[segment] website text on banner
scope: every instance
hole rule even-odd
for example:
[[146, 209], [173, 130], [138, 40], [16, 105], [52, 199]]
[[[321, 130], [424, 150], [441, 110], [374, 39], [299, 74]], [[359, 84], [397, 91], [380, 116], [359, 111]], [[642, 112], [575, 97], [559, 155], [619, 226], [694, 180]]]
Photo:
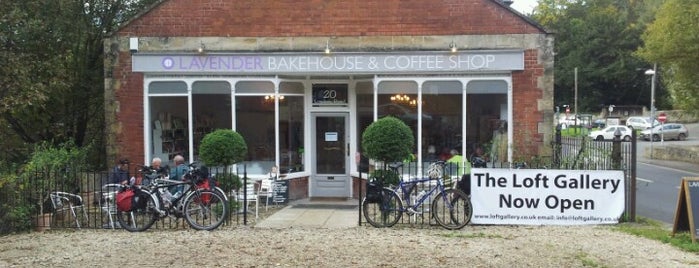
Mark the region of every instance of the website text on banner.
[[476, 224], [512, 224], [535, 225], [572, 225], [595, 224], [612, 224], [617, 223], [624, 210], [625, 204], [625, 187], [623, 171], [571, 170], [553, 170], [493, 169], [473, 168], [471, 172], [471, 179], [472, 191], [471, 199], [474, 211], [472, 222]]

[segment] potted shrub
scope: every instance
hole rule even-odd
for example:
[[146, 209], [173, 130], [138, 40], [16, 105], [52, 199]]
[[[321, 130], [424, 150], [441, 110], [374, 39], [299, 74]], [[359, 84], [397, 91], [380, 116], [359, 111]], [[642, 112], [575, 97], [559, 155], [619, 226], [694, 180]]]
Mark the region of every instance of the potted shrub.
[[222, 189], [228, 193], [231, 190], [237, 190], [241, 185], [240, 178], [234, 174], [228, 174], [229, 166], [244, 160], [248, 150], [244, 138], [238, 133], [229, 129], [218, 129], [206, 135], [202, 140], [199, 149], [199, 157], [204, 164], [208, 166], [224, 166], [224, 174], [216, 176], [224, 188]]
[[402, 121], [394, 117], [389, 116], [380, 119], [370, 124], [362, 134], [362, 145], [363, 153], [369, 158], [383, 163], [382, 171], [377, 170], [372, 173], [377, 180], [385, 185], [398, 183], [399, 174], [386, 169], [387, 163], [401, 161], [408, 158], [412, 155], [414, 144], [414, 137], [410, 128]]

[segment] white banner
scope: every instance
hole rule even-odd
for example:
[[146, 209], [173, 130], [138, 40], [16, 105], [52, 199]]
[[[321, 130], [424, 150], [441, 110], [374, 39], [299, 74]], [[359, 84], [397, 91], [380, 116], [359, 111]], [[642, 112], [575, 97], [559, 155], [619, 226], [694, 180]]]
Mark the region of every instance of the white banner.
[[474, 224], [560, 225], [605, 224], [618, 223], [619, 219], [625, 208], [625, 184], [623, 171], [573, 170], [503, 169], [481, 168], [472, 168], [471, 173], [471, 199], [474, 210], [472, 220]]

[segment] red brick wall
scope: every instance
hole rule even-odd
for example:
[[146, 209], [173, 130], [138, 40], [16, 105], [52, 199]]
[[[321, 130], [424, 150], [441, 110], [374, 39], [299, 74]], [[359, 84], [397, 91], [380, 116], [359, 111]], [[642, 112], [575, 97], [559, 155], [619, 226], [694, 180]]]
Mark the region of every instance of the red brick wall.
[[297, 200], [304, 199], [309, 197], [308, 188], [308, 177], [303, 177], [301, 178], [294, 178], [289, 180], [289, 200], [294, 201], [292, 200]]
[[513, 85], [513, 109], [517, 112], [513, 113], [514, 129], [513, 154], [517, 156], [527, 156], [540, 155], [539, 146], [543, 140], [543, 136], [539, 133], [538, 124], [544, 120], [542, 112], [538, 110], [538, 102], [543, 96], [543, 91], [538, 88], [538, 79], [543, 76], [544, 66], [537, 61], [538, 55], [537, 50], [526, 50], [524, 54], [524, 63], [525, 67], [523, 71], [517, 71], [512, 73]]
[[116, 157], [127, 157], [133, 164], [141, 164], [145, 156], [143, 151], [144, 145], [144, 139], [143, 132], [144, 128], [143, 121], [144, 110], [143, 103], [143, 74], [131, 72], [131, 55], [127, 52], [121, 52], [119, 56], [119, 63], [112, 71], [113, 78], [118, 81], [118, 86], [114, 87], [115, 91], [115, 98], [118, 103], [114, 121], [118, 122], [119, 128], [119, 133], [115, 136], [117, 149], [119, 153]]
[[[163, 2], [135, 19], [119, 31], [118, 35], [125, 36], [158, 37], [187, 37], [210, 36], [234, 37], [239, 36], [262, 37], [267, 36], [298, 37], [309, 36], [381, 36], [444, 35], [542, 34], [543, 30], [500, 5], [496, 0], [441, 0], [437, 1], [397, 0], [306, 1], [292, 0], [246, 0], [234, 1], [212, 0], [206, 1], [170, 0]], [[124, 156], [139, 164], [144, 158], [143, 113], [143, 74], [131, 72], [131, 58], [129, 52], [120, 52], [117, 63], [108, 75], [115, 79], [115, 97], [119, 105], [113, 120], [119, 124], [113, 143], [118, 155], [111, 158]], [[537, 86], [537, 79], [543, 75], [543, 66], [537, 63], [537, 50], [527, 50], [525, 54], [525, 70], [513, 72], [514, 95], [515, 153], [528, 152], [538, 154], [537, 144], [531, 141], [541, 142], [543, 138], [537, 128], [538, 122], [543, 121], [543, 114], [537, 110], [537, 102], [544, 94]]]
[[478, 34], [482, 35], [541, 33], [540, 29], [503, 7], [494, 0], [441, 0], [437, 1], [407, 0], [302, 1], [298, 0], [245, 0], [233, 1], [211, 0], [207, 1], [177, 0], [171, 0], [161, 3], [120, 30], [121, 35], [164, 37], [199, 36], [248, 36], [252, 37], [269, 36], [375, 36]]

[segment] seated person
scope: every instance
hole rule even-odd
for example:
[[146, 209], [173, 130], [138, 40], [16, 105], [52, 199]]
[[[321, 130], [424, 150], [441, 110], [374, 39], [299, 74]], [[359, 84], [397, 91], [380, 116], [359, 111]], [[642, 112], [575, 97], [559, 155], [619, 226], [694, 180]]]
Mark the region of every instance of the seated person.
[[485, 154], [482, 147], [481, 146], [477, 146], [474, 151], [471, 155], [470, 159], [472, 164], [473, 164], [473, 167], [477, 167], [482, 168], [487, 167], [486, 162], [487, 164], [488, 158], [486, 154], [485, 156]]
[[118, 162], [117, 166], [116, 166], [111, 170], [108, 181], [106, 182], [109, 184], [120, 184], [124, 185], [128, 183], [129, 181], [128, 166], [129, 168], [129, 160], [125, 158], [121, 158]]
[[151, 183], [155, 179], [159, 177], [163, 178], [167, 178], [169, 171], [167, 167], [162, 166], [162, 160], [158, 157], [154, 157], [151, 163], [151, 167], [144, 167], [143, 171], [143, 181], [140, 182], [140, 184], [144, 184], [146, 185]]
[[[176, 167], [170, 171], [169, 175], [169, 179], [172, 180], [182, 181], [184, 179], [183, 177], [189, 170], [184, 158], [182, 155], [176, 155], [173, 160]], [[183, 184], [178, 186], [170, 188], [170, 192], [174, 195], [178, 196], [178, 192], [180, 195], [184, 190]]]
[[436, 149], [434, 145], [429, 145], [428, 148], [428, 152], [426, 156], [424, 158], [424, 162], [434, 162], [440, 159], [438, 157], [436, 154]]

